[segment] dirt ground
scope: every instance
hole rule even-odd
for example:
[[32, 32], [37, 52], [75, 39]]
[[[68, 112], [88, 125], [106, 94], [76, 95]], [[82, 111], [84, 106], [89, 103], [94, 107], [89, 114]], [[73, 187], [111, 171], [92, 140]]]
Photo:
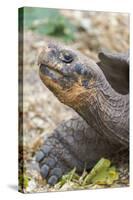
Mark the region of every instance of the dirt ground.
[[[51, 38], [47, 36], [43, 36], [31, 31], [24, 31], [24, 54], [23, 60], [24, 62], [23, 75], [24, 80], [23, 87], [23, 148], [24, 146], [23, 153], [25, 174], [24, 174], [27, 179], [27, 185], [23, 192], [40, 192], [53, 191], [57, 190], [53, 187], [49, 187], [46, 183], [41, 177], [37, 170], [37, 166], [35, 162], [35, 154], [42, 144], [43, 143], [45, 134], [50, 133], [62, 121], [70, 118], [76, 114], [72, 109], [60, 103], [56, 97], [43, 85], [39, 77], [38, 72], [38, 68], [37, 61], [38, 55], [46, 40], [51, 39]], [[106, 13], [102, 12], [96, 13], [81, 12], [69, 11], [61, 11], [63, 15], [64, 15], [74, 22], [78, 28], [75, 41], [68, 44], [78, 49], [83, 53], [90, 57], [96, 61], [98, 60], [97, 53], [102, 48], [110, 50], [108, 51], [123, 52], [129, 50], [129, 18], [127, 14], [113, 13]], [[125, 170], [126, 177], [124, 186], [127, 185], [128, 187], [128, 167], [124, 168], [120, 168], [120, 170]], [[71, 189], [70, 185], [67, 189]], [[115, 186], [120, 186], [119, 184]]]

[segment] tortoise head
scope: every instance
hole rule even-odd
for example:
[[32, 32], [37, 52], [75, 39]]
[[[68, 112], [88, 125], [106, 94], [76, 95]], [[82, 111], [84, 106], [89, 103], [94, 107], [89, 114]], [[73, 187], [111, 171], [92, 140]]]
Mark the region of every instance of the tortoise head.
[[99, 78], [101, 73], [101, 71], [97, 65], [92, 60], [87, 58], [75, 50], [73, 50], [65, 46], [55, 43], [51, 42], [47, 42], [45, 45], [44, 49], [42, 51], [39, 56], [38, 63], [40, 67], [39, 73], [42, 81], [58, 98], [61, 102], [66, 104], [72, 107], [75, 105], [75, 106], [80, 102], [79, 98], [85, 99], [87, 94], [88, 97], [89, 96], [95, 96], [97, 87], [100, 83], [101, 82], [101, 78]]

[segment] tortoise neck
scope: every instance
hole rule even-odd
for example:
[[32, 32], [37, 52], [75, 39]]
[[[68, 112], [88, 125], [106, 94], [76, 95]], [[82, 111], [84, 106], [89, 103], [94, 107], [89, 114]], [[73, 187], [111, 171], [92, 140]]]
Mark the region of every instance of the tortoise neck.
[[88, 101], [81, 105], [81, 107], [77, 111], [87, 122], [88, 124], [94, 128], [101, 134], [103, 134], [108, 137], [111, 142], [111, 137], [113, 142], [114, 142], [116, 138], [116, 144], [119, 141], [127, 146], [128, 142], [128, 136], [127, 138], [128, 130], [128, 120], [129, 104], [129, 100], [128, 95], [122, 95], [114, 91], [107, 81], [104, 80], [104, 86], [102, 83], [100, 86], [96, 87], [94, 95], [90, 96], [90, 92], [86, 99]]

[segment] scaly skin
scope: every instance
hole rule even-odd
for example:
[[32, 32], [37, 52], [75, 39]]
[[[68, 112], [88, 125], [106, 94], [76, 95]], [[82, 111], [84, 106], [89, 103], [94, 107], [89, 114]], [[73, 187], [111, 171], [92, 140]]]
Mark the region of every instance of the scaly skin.
[[101, 157], [109, 158], [116, 151], [121, 148], [121, 145], [116, 145], [112, 144], [109, 140], [104, 137], [102, 137], [93, 129], [81, 118], [79, 117], [64, 122], [55, 129], [53, 133], [45, 139], [45, 143], [37, 154], [36, 157], [37, 162], [39, 162], [40, 170], [42, 177], [48, 179], [48, 184], [53, 185], [57, 182], [60, 177], [65, 173], [76, 167], [77, 172], [81, 173], [85, 168], [88, 170], [92, 168]]
[[51, 43], [47, 43], [46, 46], [39, 57], [38, 63], [40, 66], [40, 76], [43, 82], [57, 97], [61, 102], [73, 108], [83, 119], [74, 119], [59, 126], [46, 140], [44, 145], [39, 153], [38, 153], [36, 158], [40, 165], [40, 170], [43, 177], [47, 179], [49, 184], [54, 185], [62, 175], [74, 167], [80, 172], [84, 169], [85, 165], [88, 170], [103, 156], [108, 157], [120, 150], [121, 148], [128, 149], [128, 95], [123, 95], [116, 92], [110, 85], [106, 79], [102, 71], [97, 64], [90, 59], [84, 56], [78, 52], [62, 45]]

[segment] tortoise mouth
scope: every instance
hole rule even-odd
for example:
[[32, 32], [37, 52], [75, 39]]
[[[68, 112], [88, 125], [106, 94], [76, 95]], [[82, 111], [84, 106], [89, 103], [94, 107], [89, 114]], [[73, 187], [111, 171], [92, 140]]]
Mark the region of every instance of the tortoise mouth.
[[57, 81], [58, 79], [63, 77], [63, 74], [59, 71], [56, 69], [54, 69], [49, 66], [45, 64], [41, 64], [40, 66], [40, 70], [41, 74], [49, 77], [52, 79]]

